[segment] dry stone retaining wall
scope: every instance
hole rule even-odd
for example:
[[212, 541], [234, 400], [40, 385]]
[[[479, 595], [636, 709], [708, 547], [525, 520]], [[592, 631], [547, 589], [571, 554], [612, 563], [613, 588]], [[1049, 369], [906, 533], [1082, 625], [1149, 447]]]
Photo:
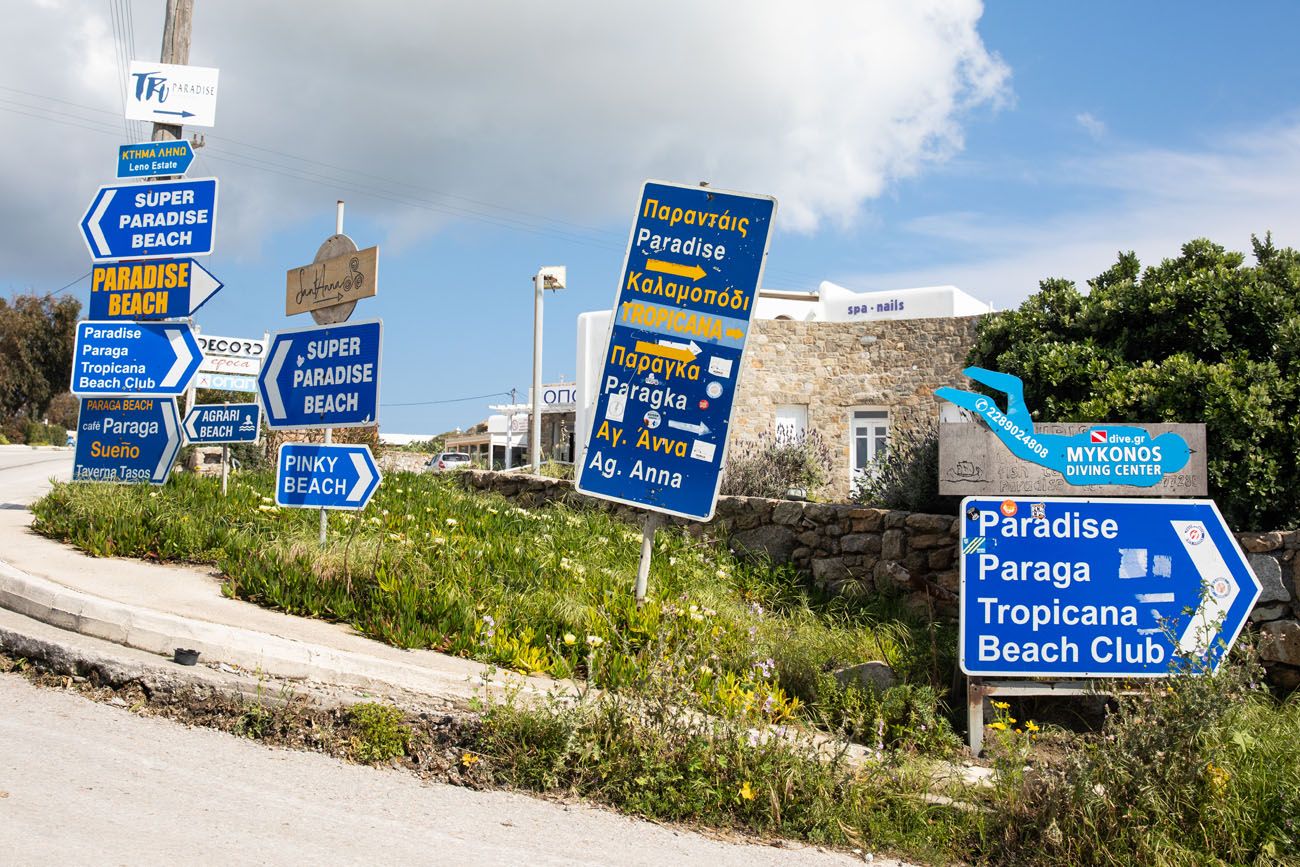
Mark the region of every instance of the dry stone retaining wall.
[[[742, 556], [766, 557], [777, 563], [789, 563], [827, 591], [852, 597], [878, 592], [901, 593], [910, 609], [953, 621], [958, 615], [959, 574], [956, 558], [959, 530], [955, 516], [931, 515], [840, 504], [813, 503], [742, 497], [720, 497], [714, 520], [706, 524], [677, 518], [669, 519], [692, 534], [724, 544]], [[1300, 573], [1300, 530], [1281, 532], [1235, 534], [1264, 590], [1249, 619], [1259, 634], [1261, 653], [1275, 681], [1288, 689], [1300, 686]], [[456, 475], [468, 488], [494, 491], [525, 504], [556, 502], [608, 511], [632, 521], [640, 521], [643, 511], [577, 494], [571, 482], [523, 474], [467, 470]]]

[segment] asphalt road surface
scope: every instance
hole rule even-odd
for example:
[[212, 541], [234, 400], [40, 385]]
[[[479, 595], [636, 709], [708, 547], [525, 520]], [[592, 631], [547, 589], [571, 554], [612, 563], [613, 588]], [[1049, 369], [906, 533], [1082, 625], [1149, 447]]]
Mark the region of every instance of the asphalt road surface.
[[595, 864], [820, 865], [863, 863], [861, 858], [819, 851], [726, 842], [582, 806], [567, 806], [516, 794], [477, 791], [423, 782], [406, 772], [353, 765], [318, 754], [275, 749], [219, 732], [141, 716], [70, 693], [35, 687], [16, 674], [0, 675], [0, 851], [6, 864], [426, 864], [563, 865]]

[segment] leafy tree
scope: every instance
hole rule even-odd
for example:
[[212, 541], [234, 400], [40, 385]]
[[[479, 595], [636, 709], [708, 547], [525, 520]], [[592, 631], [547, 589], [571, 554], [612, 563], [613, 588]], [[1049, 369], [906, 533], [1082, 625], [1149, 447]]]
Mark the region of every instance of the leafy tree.
[[1090, 282], [1085, 295], [1070, 281], [1049, 278], [1019, 309], [990, 316], [982, 324], [969, 363], [1019, 376], [1037, 421], [1202, 422], [1207, 426], [1209, 488], [1229, 522], [1237, 529], [1273, 529], [1300, 524], [1300, 486], [1295, 485], [1300, 442], [1300, 252], [1274, 246], [1271, 237], [1252, 238], [1255, 265], [1245, 265], [1245, 257], [1201, 238], [1183, 245], [1180, 256], [1143, 270], [1133, 252], [1121, 254], [1116, 264]]
[[75, 329], [81, 306], [78, 300], [66, 297], [56, 300], [47, 295], [23, 294], [7, 300], [0, 298], [0, 420], [8, 431], [20, 430], [30, 421], [40, 421], [53, 398], [66, 390], [70, 379]]

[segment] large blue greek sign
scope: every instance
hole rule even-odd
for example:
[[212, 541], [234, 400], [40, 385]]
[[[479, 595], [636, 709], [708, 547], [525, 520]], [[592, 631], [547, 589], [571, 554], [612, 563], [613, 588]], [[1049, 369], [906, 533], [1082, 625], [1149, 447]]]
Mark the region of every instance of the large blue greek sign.
[[577, 487], [583, 493], [673, 515], [704, 520], [712, 518], [724, 462], [732, 407], [776, 206], [774, 198], [694, 186], [646, 182], [639, 205], [620, 282], [588, 437], [586, 456], [578, 470]]

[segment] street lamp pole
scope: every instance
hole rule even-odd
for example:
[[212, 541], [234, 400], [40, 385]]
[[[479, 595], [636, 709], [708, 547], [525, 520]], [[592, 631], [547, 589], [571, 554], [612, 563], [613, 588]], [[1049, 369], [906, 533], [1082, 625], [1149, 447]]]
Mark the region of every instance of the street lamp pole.
[[540, 411], [542, 351], [543, 295], [545, 289], [554, 291], [565, 288], [566, 278], [566, 266], [548, 266], [540, 268], [534, 277], [534, 296], [533, 371], [531, 405], [531, 423], [530, 441], [531, 471], [535, 475], [540, 473], [541, 457], [541, 418]]

